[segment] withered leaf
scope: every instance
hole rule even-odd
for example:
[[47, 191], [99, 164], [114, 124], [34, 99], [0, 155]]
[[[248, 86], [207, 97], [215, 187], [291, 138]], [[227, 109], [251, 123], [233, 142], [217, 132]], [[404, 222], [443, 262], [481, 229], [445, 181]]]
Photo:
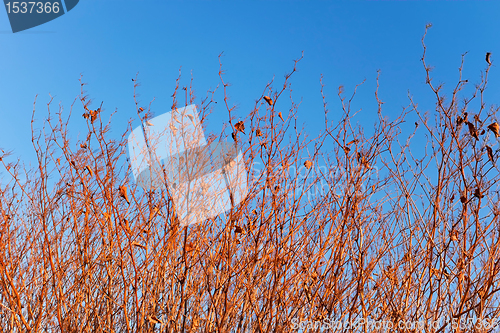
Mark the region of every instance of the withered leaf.
[[91, 166], [86, 165], [86, 168], [88, 172], [89, 172], [91, 176], [93, 176], [93, 172], [91, 168], [89, 167]]
[[500, 132], [500, 127], [498, 123], [494, 122], [488, 126], [488, 129], [492, 131], [495, 135], [495, 137], [499, 137], [500, 135], [499, 130]]
[[478, 134], [476, 129], [474, 125], [470, 122], [466, 123], [468, 124], [469, 130], [470, 135], [476, 139], [477, 140], [479, 140]]
[[489, 159], [493, 164], [494, 162], [494, 158], [492, 148], [489, 146], [487, 145], [485, 146], [486, 148]]
[[467, 194], [465, 190], [461, 193], [460, 200], [462, 203], [466, 203], [467, 201]]
[[145, 247], [144, 245], [139, 243], [140, 242], [133, 241], [131, 244], [134, 246], [139, 247], [143, 249], [146, 249], [146, 245]]
[[278, 112], [278, 115], [283, 122], [284, 122], [284, 119], [281, 112]]
[[235, 127], [236, 130], [241, 132], [245, 134], [244, 130], [245, 128], [244, 123], [241, 121], [240, 121], [236, 123], [234, 127]]
[[126, 200], [127, 203], [130, 204], [130, 202], [128, 198], [127, 191], [127, 187], [123, 185], [124, 186], [119, 186], [119, 192], [121, 197]]
[[273, 105], [273, 101], [269, 96], [265, 96], [263, 97], [266, 102], [269, 103], [267, 104], [271, 106]]

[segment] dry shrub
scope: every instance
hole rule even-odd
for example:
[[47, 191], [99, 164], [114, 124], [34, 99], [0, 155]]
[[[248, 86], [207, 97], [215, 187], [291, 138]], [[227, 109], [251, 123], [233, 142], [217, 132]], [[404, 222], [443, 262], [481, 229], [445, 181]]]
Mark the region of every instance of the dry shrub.
[[[317, 324], [365, 320], [358, 330], [368, 332], [377, 331], [368, 321], [397, 325], [401, 323], [427, 325], [394, 331], [452, 331], [456, 320], [495, 320], [498, 316], [499, 245], [497, 143], [493, 130], [486, 127], [495, 121], [496, 108], [488, 108], [483, 100], [490, 64], [472, 96], [461, 100], [461, 91], [468, 81], [461, 78], [446, 101], [441, 86], [434, 86], [425, 59], [425, 45], [422, 38], [427, 84], [436, 96], [436, 109], [429, 114], [421, 112], [412, 98], [400, 116], [391, 121], [382, 116], [382, 102], [375, 92], [379, 119], [368, 137], [354, 120], [350, 102], [339, 88], [342, 119], [335, 123], [330, 120], [325, 99], [325, 126], [317, 137], [311, 138], [295, 122], [298, 106], [291, 98], [285, 110], [285, 94], [295, 67], [278, 90], [272, 81], [244, 120], [245, 134], [240, 130], [228, 101], [222, 68], [220, 74], [229, 123], [219, 136], [211, 135], [211, 141], [234, 136], [244, 155], [249, 174], [249, 195], [224, 216], [180, 228], [167, 190], [144, 191], [133, 183], [126, 155], [126, 133], [117, 141], [109, 138], [110, 121], [104, 123], [104, 109], [90, 109], [90, 100], [82, 89], [80, 98], [88, 127], [87, 140], [71, 143], [66, 129], [71, 118], [64, 119], [61, 111], [48, 118], [40, 132], [33, 130], [33, 144], [39, 165], [27, 171], [20, 162], [9, 164], [3, 155], [4, 173], [0, 190], [0, 332], [52, 331], [80, 332], [287, 332], [299, 327], [319, 331]], [[204, 120], [214, 106], [213, 92], [197, 105]], [[399, 127], [409, 119], [417, 119], [413, 133], [404, 133]], [[145, 110], [136, 102], [138, 115], [144, 123], [151, 115], [150, 107]], [[185, 105], [195, 102], [192, 88], [185, 88]], [[173, 99], [173, 109], [180, 103], [178, 80]], [[127, 187], [127, 201], [118, 188]], [[257, 172], [253, 167], [258, 161], [263, 167]], [[477, 101], [479, 105], [473, 114], [471, 105]], [[273, 103], [262, 99], [268, 95]]]

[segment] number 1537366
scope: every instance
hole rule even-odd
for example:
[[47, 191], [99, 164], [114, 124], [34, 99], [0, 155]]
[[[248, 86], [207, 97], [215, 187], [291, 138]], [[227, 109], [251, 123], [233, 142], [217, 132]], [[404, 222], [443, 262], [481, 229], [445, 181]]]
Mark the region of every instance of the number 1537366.
[[14, 14], [39, 13], [39, 14], [46, 13], [44, 14], [53, 13], [57, 14], [60, 11], [59, 2], [55, 1], [56, 2], [6, 2], [5, 5], [8, 13], [10, 14], [12, 13]]

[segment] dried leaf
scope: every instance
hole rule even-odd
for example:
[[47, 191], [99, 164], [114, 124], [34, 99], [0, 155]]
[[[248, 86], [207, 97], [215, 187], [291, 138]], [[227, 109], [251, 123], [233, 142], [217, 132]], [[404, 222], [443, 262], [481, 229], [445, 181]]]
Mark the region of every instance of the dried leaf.
[[128, 198], [127, 191], [127, 187], [123, 185], [124, 186], [119, 186], [119, 188], [120, 196], [125, 199], [128, 204], [130, 204], [130, 202]]
[[304, 166], [308, 169], [310, 169], [312, 167], [313, 163], [311, 161], [307, 160], [304, 162]]
[[242, 234], [244, 233], [244, 229], [243, 228], [239, 226], [235, 226], [235, 233], [239, 233]]
[[134, 246], [139, 247], [143, 249], [146, 249], [146, 245], [145, 247], [144, 245], [139, 243], [140, 242], [133, 241], [131, 244]]
[[154, 324], [163, 324], [161, 320], [156, 317], [155, 315], [152, 315], [147, 317], [150, 322]]
[[485, 59], [488, 64], [491, 65], [491, 61], [490, 56], [491, 58], [491, 52], [487, 52], [486, 55]]
[[494, 122], [488, 126], [488, 129], [492, 131], [492, 132], [496, 135], [494, 136], [498, 138], [500, 135], [499, 130], [500, 132], [500, 127], [498, 123], [496, 122]]
[[487, 145], [486, 144], [486, 148], [489, 159], [493, 164], [494, 162], [494, 158], [492, 148]]
[[273, 101], [269, 96], [265, 96], [263, 97], [266, 102], [269, 103], [267, 104], [271, 106], [273, 105]]
[[465, 190], [463, 191], [462, 192], [460, 197], [460, 201], [463, 203], [466, 203], [467, 201], [467, 194]]
[[91, 168], [89, 167], [91, 166], [86, 165], [86, 168], [89, 173], [90, 173], [91, 177], [93, 176], [93, 172]]
[[284, 119], [281, 112], [278, 112], [278, 115], [283, 122], [284, 122]]
[[169, 127], [173, 134], [176, 135], [178, 129], [172, 124], [170, 124]]
[[98, 112], [99, 111], [94, 111], [90, 110], [91, 122], [92, 123], [96, 120]]
[[234, 127], [235, 127], [236, 130], [241, 132], [245, 134], [244, 130], [245, 128], [244, 123], [241, 121], [240, 121], [236, 123]]
[[185, 250], [186, 252], [190, 252], [194, 250], [195, 250], [195, 245], [194, 247], [193, 243], [190, 242], [185, 245]]
[[473, 124], [470, 122], [466, 123], [468, 124], [469, 130], [470, 135], [476, 139], [477, 140], [479, 140], [477, 131]]

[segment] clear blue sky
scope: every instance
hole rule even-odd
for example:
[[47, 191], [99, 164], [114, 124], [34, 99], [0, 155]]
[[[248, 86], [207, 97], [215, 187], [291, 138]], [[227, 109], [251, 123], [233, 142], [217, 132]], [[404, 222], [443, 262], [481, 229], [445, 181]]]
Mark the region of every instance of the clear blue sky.
[[[153, 110], [157, 115], [168, 111], [179, 68], [183, 68], [184, 82], [188, 82], [192, 70], [198, 100], [218, 85], [218, 55], [224, 51], [223, 63], [227, 73], [226, 80], [232, 84], [229, 91], [231, 102], [238, 106], [237, 115], [244, 117], [260, 96], [266, 84], [275, 77], [277, 87], [281, 86], [284, 74], [291, 70], [294, 61], [304, 50], [304, 57], [292, 82], [294, 101], [303, 100], [297, 117], [314, 135], [324, 123], [319, 80], [322, 73], [331, 112], [340, 108], [336, 93], [339, 85], [343, 84], [349, 97], [355, 85], [366, 79], [355, 101], [354, 108], [363, 110], [356, 117], [369, 128], [375, 119], [376, 105], [374, 97], [377, 69], [381, 70], [380, 97], [384, 102], [384, 112], [390, 117], [395, 117], [408, 102], [407, 95], [409, 89], [423, 110], [433, 108], [432, 93], [425, 86], [425, 74], [420, 60], [422, 53], [421, 40], [426, 23], [434, 24], [427, 35], [428, 63], [436, 67], [434, 74], [436, 82], [448, 82], [447, 89], [452, 89], [456, 83], [461, 54], [468, 51], [464, 73], [473, 85], [480, 80], [479, 71], [485, 69], [485, 52], [492, 52], [494, 65], [500, 57], [499, 2], [384, 2], [282, 1], [197, 1], [82, 0], [73, 10], [59, 18], [24, 32], [12, 34], [5, 9], [0, 9], [0, 111], [2, 127], [0, 131], [0, 148], [14, 151], [14, 156], [29, 162], [35, 156], [31, 147], [30, 122], [35, 95], [39, 95], [37, 102], [37, 118], [41, 121], [46, 116], [49, 93], [54, 97], [53, 112], [61, 104], [66, 114], [80, 90], [78, 79], [81, 73], [96, 107], [104, 100], [105, 116], [117, 109], [111, 135], [117, 138], [123, 133], [130, 118], [136, 119], [132, 78], [139, 72], [141, 102], [145, 107], [154, 96]], [[499, 96], [498, 64], [491, 69], [487, 103], [493, 103]], [[209, 120], [209, 130], [219, 131], [228, 116], [220, 102]], [[71, 126], [73, 138], [80, 132], [86, 133], [81, 104], [77, 104]]]

